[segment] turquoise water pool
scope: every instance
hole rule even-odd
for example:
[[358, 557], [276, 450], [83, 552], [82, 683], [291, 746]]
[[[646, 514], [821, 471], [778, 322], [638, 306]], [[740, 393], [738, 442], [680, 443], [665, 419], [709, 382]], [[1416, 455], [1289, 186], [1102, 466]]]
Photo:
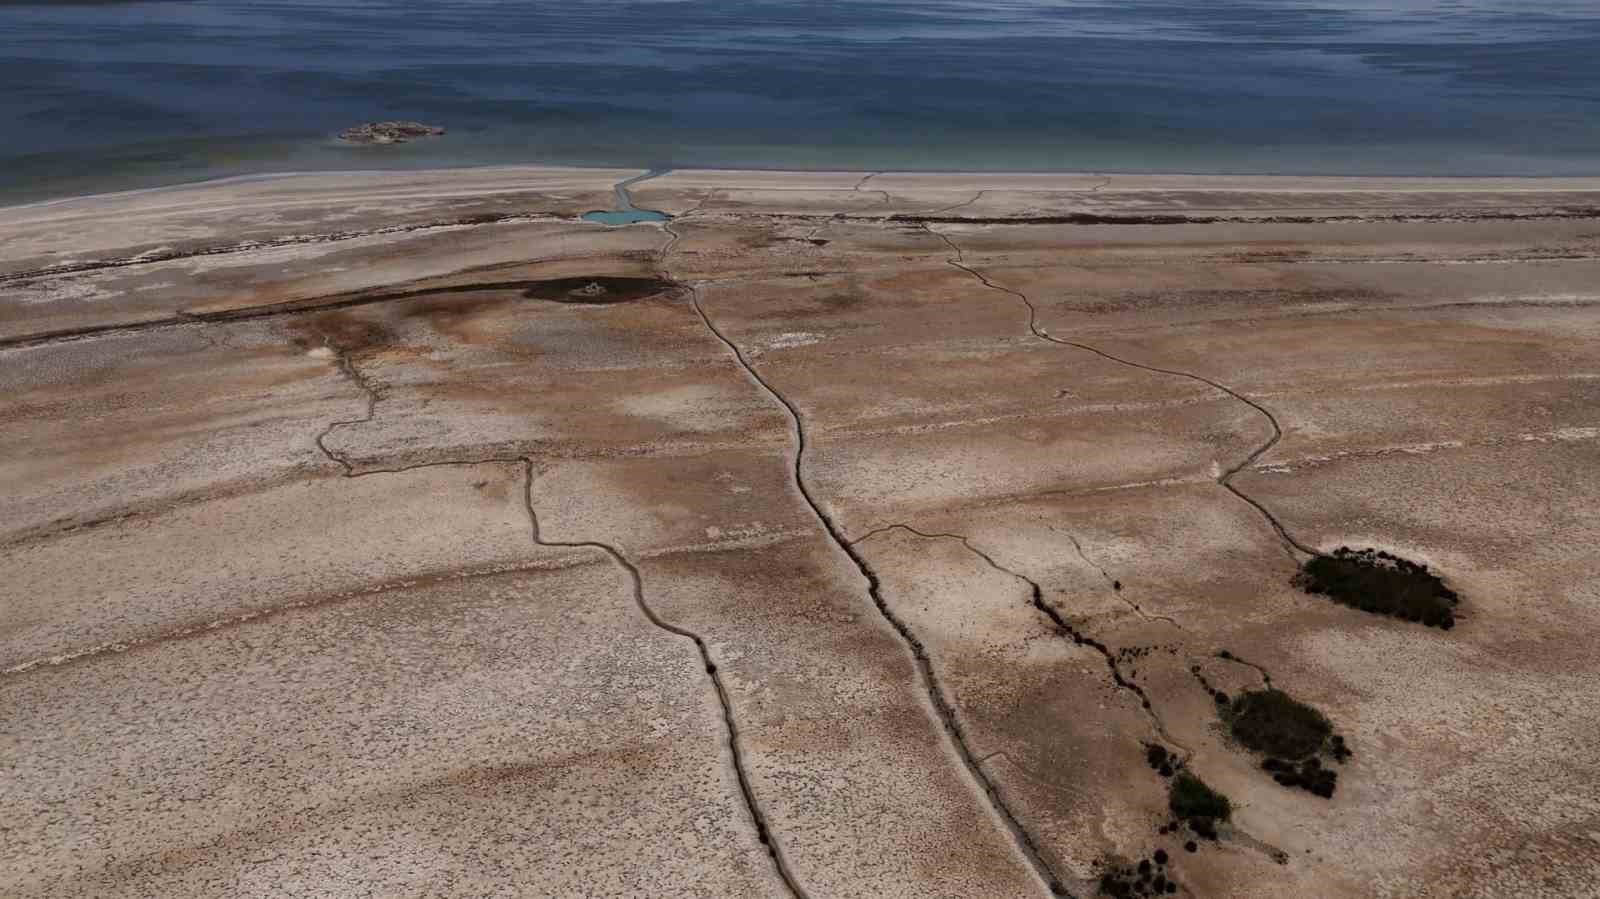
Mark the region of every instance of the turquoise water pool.
[[630, 210], [628, 211], [595, 211], [586, 213], [582, 216], [583, 220], [614, 226], [618, 226], [644, 222], [663, 222], [671, 219], [664, 213], [646, 210]]
[[653, 169], [642, 174], [618, 183], [615, 187], [615, 193], [617, 209], [610, 211], [594, 211], [586, 213], [582, 216], [583, 220], [613, 226], [620, 226], [644, 222], [666, 222], [672, 217], [662, 212], [638, 208], [633, 203], [628, 189], [633, 185], [664, 173], [665, 170]]

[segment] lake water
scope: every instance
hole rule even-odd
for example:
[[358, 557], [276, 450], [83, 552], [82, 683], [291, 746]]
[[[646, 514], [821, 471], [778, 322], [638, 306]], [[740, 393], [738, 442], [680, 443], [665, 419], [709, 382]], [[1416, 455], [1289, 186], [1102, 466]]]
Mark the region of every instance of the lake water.
[[[182, 2], [0, 2], [0, 201], [267, 171], [529, 162], [657, 167], [1477, 174], [1600, 174], [1600, 0], [487, 0], [186, 0]], [[343, 126], [387, 118], [415, 119], [451, 129], [447, 137], [390, 147], [350, 147], [330, 139]]]

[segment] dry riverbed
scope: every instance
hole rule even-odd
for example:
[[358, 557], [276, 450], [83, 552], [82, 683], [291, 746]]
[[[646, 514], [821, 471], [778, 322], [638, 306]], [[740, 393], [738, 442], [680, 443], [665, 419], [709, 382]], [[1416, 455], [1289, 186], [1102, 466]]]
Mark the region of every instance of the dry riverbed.
[[[632, 202], [673, 219], [612, 228], [582, 220], [638, 171], [506, 168], [258, 179], [0, 209], [0, 585], [0, 892], [8, 896], [1135, 896], [1581, 896], [1600, 886], [1600, 656], [1600, 181], [672, 172], [633, 184]], [[1320, 754], [1279, 759], [1240, 724], [1250, 701], [1279, 692], [1301, 708]], [[1343, 546], [1396, 555], [1349, 597], [1299, 574]], [[1172, 808], [1173, 786], [1193, 775], [1230, 800], [1226, 816]], [[1359, 592], [1406, 579], [1416, 620]]]

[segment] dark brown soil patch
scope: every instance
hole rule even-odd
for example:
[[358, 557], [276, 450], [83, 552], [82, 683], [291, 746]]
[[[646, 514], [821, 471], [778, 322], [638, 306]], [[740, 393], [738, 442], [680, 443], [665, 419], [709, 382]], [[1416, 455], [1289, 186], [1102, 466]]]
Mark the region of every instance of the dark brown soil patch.
[[402, 306], [401, 317], [407, 320], [424, 320], [439, 331], [452, 332], [469, 320], [516, 301], [516, 295], [503, 292], [488, 292], [479, 296], [468, 294], [424, 297]]
[[294, 345], [303, 350], [326, 347], [341, 355], [382, 348], [394, 342], [394, 336], [382, 323], [353, 316], [345, 312], [333, 311], [294, 318], [288, 324]]
[[838, 291], [817, 297], [816, 302], [829, 311], [838, 312], [853, 309], [861, 305], [866, 301], [864, 295], [858, 292], [848, 291]]

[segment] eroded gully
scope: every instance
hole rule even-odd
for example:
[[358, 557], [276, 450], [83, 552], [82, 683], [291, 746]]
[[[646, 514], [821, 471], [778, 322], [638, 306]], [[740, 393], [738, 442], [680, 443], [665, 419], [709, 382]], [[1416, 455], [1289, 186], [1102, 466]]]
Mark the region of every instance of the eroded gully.
[[[804, 422], [798, 408], [752, 365], [742, 349], [715, 324], [702, 305], [697, 285], [688, 285], [694, 311], [711, 334], [725, 347], [750, 380], [784, 409], [790, 422], [795, 448], [791, 473], [798, 492], [832, 542], [847, 556], [867, 584], [867, 594], [881, 618], [891, 626], [911, 655], [932, 708], [951, 745], [974, 782], [982, 789], [990, 806], [1011, 837], [1013, 843], [1052, 895], [1068, 895], [1065, 885], [1043, 858], [1037, 841], [1010, 808], [998, 788], [984, 770], [968, 744], [957, 714], [941, 685], [925, 645], [885, 601], [876, 572], [816, 499], [803, 471], [808, 442]], [[678, 235], [668, 227], [675, 239]]]

